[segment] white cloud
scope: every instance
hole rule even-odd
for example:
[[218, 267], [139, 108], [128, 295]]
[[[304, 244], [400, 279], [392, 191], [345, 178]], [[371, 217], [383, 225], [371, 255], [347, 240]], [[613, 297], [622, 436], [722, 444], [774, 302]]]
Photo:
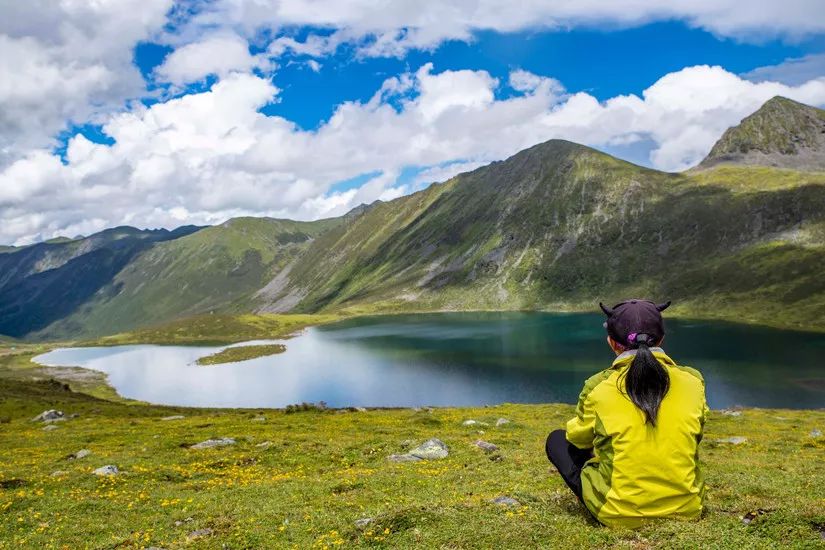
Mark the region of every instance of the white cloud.
[[149, 37], [163, 25], [172, 0], [116, 0], [92, 2], [35, 0], [20, 2], [0, 2], [0, 147], [0, 167], [27, 154], [33, 148], [53, 146], [56, 134], [66, 127], [68, 121], [84, 122], [97, 115], [121, 108], [125, 99], [140, 96], [145, 90], [143, 80], [132, 62], [133, 47], [138, 41]]
[[808, 81], [825, 75], [825, 53], [804, 56], [800, 58], [790, 58], [779, 64], [775, 65], [760, 67], [743, 74], [744, 78], [757, 82], [766, 81], [775, 81], [791, 85], [798, 85]]
[[414, 179], [416, 189], [429, 184], [444, 182], [461, 173], [469, 172], [488, 163], [483, 161], [457, 161], [438, 166], [434, 166], [421, 171]]
[[182, 46], [167, 56], [162, 65], [156, 69], [156, 74], [160, 80], [178, 85], [199, 81], [203, 78], [210, 75], [225, 76], [233, 71], [248, 72], [259, 66], [267, 68], [268, 63], [264, 57], [259, 55], [254, 56], [249, 53], [249, 46], [246, 40], [233, 33], [221, 33], [203, 38], [199, 41]]
[[795, 39], [825, 30], [825, 18], [821, 17], [822, 5], [819, 0], [753, 1], [744, 6], [739, 0], [681, 0], [669, 2], [648, 2], [636, 0], [523, 0], [516, 5], [498, 0], [446, 0], [428, 3], [425, 10], [418, 4], [405, 1], [354, 0], [218, 0], [196, 15], [191, 24], [207, 28], [222, 24], [242, 28], [251, 37], [260, 29], [278, 29], [304, 25], [335, 30], [331, 35], [311, 35], [303, 44], [290, 38], [278, 43], [276, 51], [290, 50], [315, 57], [332, 52], [339, 43], [356, 43], [364, 56], [400, 56], [410, 49], [433, 49], [446, 40], [471, 40], [477, 30], [507, 32], [537, 28], [567, 28], [579, 25], [606, 25], [632, 26], [656, 20], [678, 20], [723, 36], [759, 41], [774, 37]]
[[[231, 72], [208, 91], [109, 116], [103, 130], [116, 141], [113, 145], [94, 144], [79, 134], [69, 141], [65, 166], [56, 156], [36, 149], [0, 172], [0, 242], [24, 242], [65, 234], [85, 233], [125, 222], [145, 227], [172, 227], [187, 223], [215, 223], [236, 215], [264, 215], [308, 219], [339, 214], [360, 203], [399, 196], [424, 182], [421, 178], [441, 179], [489, 161], [506, 157], [533, 144], [557, 137], [605, 148], [651, 143], [650, 164], [674, 171], [697, 163], [727, 127], [736, 124], [773, 95], [784, 95], [809, 104], [825, 105], [825, 79], [814, 79], [797, 86], [747, 81], [718, 67], [698, 66], [667, 74], [645, 90], [642, 96], [618, 96], [602, 103], [586, 93], [567, 95], [556, 80], [515, 70], [508, 80], [516, 95], [502, 99], [495, 94], [500, 83], [484, 71], [436, 71], [428, 63], [415, 72], [389, 78], [368, 102], [344, 102], [318, 130], [304, 131], [285, 118], [261, 115], [259, 109], [276, 98], [278, 90], [268, 79]], [[357, 189], [331, 193], [335, 183], [368, 173], [379, 174]], [[395, 183], [403, 168], [413, 166], [429, 168], [408, 187]]]

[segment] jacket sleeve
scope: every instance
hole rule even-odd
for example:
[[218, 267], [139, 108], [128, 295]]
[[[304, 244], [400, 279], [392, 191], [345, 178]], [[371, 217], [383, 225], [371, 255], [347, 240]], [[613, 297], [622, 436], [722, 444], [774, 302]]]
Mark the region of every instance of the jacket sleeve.
[[576, 416], [567, 422], [566, 429], [566, 436], [567, 440], [579, 449], [588, 449], [593, 448], [595, 435], [595, 413], [592, 402], [590, 399], [590, 393], [592, 388], [588, 382], [582, 391], [576, 409]]

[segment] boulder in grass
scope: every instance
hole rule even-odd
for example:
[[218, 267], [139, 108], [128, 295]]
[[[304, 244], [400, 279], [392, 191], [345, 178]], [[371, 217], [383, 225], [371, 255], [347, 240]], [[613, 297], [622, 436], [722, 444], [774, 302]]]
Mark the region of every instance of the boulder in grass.
[[509, 424], [511, 421], [505, 418], [502, 417], [497, 419], [496, 424], [495, 422], [496, 427], [499, 427], [506, 424]]
[[160, 419], [163, 421], [170, 421], [183, 419], [186, 418], [182, 415], [173, 415], [169, 416], [163, 417]]
[[815, 429], [809, 433], [809, 436], [813, 438], [817, 438], [822, 437], [823, 433], [821, 430]]
[[211, 528], [204, 528], [193, 531], [188, 534], [188, 539], [194, 539], [211, 536], [213, 532]]
[[65, 420], [65, 416], [62, 411], [54, 410], [46, 410], [38, 415], [31, 420], [37, 422], [50, 422], [61, 421]]
[[222, 438], [218, 439], [211, 439], [195, 444], [189, 448], [198, 450], [203, 449], [219, 447], [228, 446], [236, 444], [235, 439], [231, 438]]
[[101, 467], [96, 469], [92, 473], [98, 476], [110, 476], [119, 474], [119, 469], [114, 465], [105, 465]]
[[473, 444], [477, 447], [488, 453], [496, 451], [499, 449], [497, 445], [481, 440], [478, 440]]
[[357, 528], [362, 529], [366, 527], [374, 521], [373, 518], [367, 517], [366, 518], [362, 518], [355, 521], [354, 523]]
[[449, 450], [446, 444], [442, 441], [436, 438], [433, 438], [426, 441], [417, 447], [411, 450], [408, 454], [417, 458], [426, 460], [447, 458]]
[[717, 443], [726, 444], [738, 445], [743, 444], [747, 441], [747, 438], [742, 436], [733, 436], [731, 437], [723, 438], [715, 440]]
[[520, 502], [513, 498], [508, 496], [500, 496], [495, 498], [491, 501], [492, 503], [504, 506], [520, 506]]
[[488, 424], [484, 422], [475, 420], [473, 419], [469, 419], [462, 422], [463, 427], [464, 426], [487, 426]]
[[83, 449], [71, 454], [66, 458], [69, 460], [73, 460], [85, 458], [91, 454], [91, 451], [90, 451], [86, 449]]

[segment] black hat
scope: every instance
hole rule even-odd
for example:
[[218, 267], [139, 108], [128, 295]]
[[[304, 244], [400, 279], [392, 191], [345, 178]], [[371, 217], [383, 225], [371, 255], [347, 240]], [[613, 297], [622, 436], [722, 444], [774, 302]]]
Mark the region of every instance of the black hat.
[[661, 313], [665, 309], [670, 305], [670, 301], [658, 305], [651, 301], [639, 299], [632, 299], [621, 302], [610, 309], [600, 302], [600, 307], [607, 316], [605, 326], [609, 335], [617, 342], [629, 348], [636, 348], [640, 344], [654, 345], [660, 342], [665, 334], [664, 322]]

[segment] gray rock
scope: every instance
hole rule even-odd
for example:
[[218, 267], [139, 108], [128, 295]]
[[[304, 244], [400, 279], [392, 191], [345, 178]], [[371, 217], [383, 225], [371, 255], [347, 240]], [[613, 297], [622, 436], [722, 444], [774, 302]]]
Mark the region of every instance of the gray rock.
[[219, 439], [210, 439], [196, 444], [189, 447], [192, 449], [205, 449], [210, 448], [227, 446], [236, 444], [235, 439], [231, 438], [221, 438]]
[[60, 470], [58, 470], [53, 472], [49, 475], [52, 477], [60, 477], [64, 476], [68, 474], [68, 472]]
[[114, 465], [105, 465], [101, 467], [94, 470], [92, 474], [99, 476], [106, 476], [115, 475], [119, 474], [119, 469]]
[[518, 501], [508, 496], [500, 496], [490, 501], [495, 504], [506, 506], [519, 506], [520, 504]]
[[355, 411], [360, 412], [367, 412], [367, 409], [363, 407], [355, 407]]
[[184, 419], [185, 417], [182, 415], [173, 415], [171, 416], [167, 416], [160, 419], [163, 421], [168, 421]]
[[442, 459], [447, 457], [449, 453], [449, 450], [446, 444], [437, 438], [433, 438], [426, 441], [417, 447], [411, 450], [408, 454], [421, 459]]
[[355, 521], [354, 523], [357, 528], [362, 529], [373, 522], [374, 520], [373, 518], [365, 517], [367, 518], [362, 518]]
[[421, 460], [421, 458], [414, 456], [410, 454], [393, 454], [388, 457], [389, 461], [398, 463], [405, 462], [416, 462]]
[[58, 426], [53, 424], [49, 424], [43, 428], [43, 431], [50, 431], [58, 429]]
[[747, 440], [747, 438], [742, 436], [732, 436], [732, 437], [717, 439], [716, 442], [726, 444], [739, 445], [745, 443]]
[[477, 447], [483, 450], [488, 453], [496, 451], [500, 448], [496, 445], [482, 440], [478, 440], [473, 444]]
[[188, 535], [189, 538], [194, 538], [205, 537], [211, 535], [214, 531], [210, 528], [199, 529], [191, 532]]
[[469, 419], [462, 422], [462, 425], [467, 426], [475, 426], [477, 425], [481, 426], [485, 426], [489, 425], [487, 423], [471, 419]]
[[721, 415], [722, 414], [727, 416], [738, 417], [742, 415], [742, 412], [737, 410], [724, 409], [719, 411]]
[[179, 527], [185, 523], [188, 523], [193, 521], [193, 519], [192, 517], [188, 517], [183, 520], [176, 520], [174, 523], [174, 525]]
[[252, 419], [253, 422], [266, 422], [266, 417], [264, 416], [259, 416]]
[[61, 421], [65, 420], [65, 416], [62, 411], [54, 410], [46, 410], [38, 415], [31, 420], [37, 422], [48, 422]]
[[82, 449], [72, 454], [67, 457], [68, 460], [72, 460], [85, 458], [91, 454], [91, 451], [90, 451], [86, 449]]
[[509, 424], [511, 421], [505, 418], [501, 417], [502, 418], [498, 418], [495, 424], [498, 427], [503, 426], [501, 425]]
[[270, 441], [264, 441], [264, 442], [257, 444], [256, 445], [257, 448], [266, 448], [270, 447], [273, 443]]
[[823, 434], [823, 432], [822, 431], [818, 429], [813, 429], [809, 434], [810, 437], [815, 438], [821, 437]]

